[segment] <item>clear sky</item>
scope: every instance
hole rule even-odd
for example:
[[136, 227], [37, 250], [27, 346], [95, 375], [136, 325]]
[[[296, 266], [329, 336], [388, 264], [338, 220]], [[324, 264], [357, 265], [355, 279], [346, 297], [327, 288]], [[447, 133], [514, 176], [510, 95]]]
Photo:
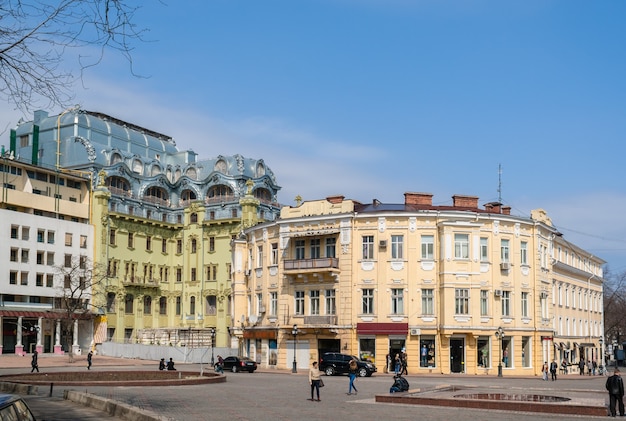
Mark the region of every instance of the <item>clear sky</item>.
[[[435, 204], [451, 204], [452, 194], [479, 195], [481, 204], [501, 199], [516, 215], [529, 216], [531, 208], [544, 208], [565, 238], [608, 261], [612, 272], [626, 271], [626, 195], [624, 162], [626, 118], [626, 1], [530, 0], [517, 1], [487, 0], [158, 0], [146, 1], [136, 15], [137, 25], [149, 28], [145, 43], [135, 44], [133, 70], [144, 78], [133, 77], [125, 60], [109, 52], [100, 66], [89, 69], [75, 89], [77, 104], [170, 135], [181, 149], [192, 149], [204, 158], [234, 154], [263, 159], [278, 177], [280, 203], [293, 205], [296, 194], [309, 201], [337, 194], [364, 202], [402, 203], [406, 191], [432, 192]], [[21, 114], [0, 103], [0, 129], [14, 126]], [[0, 143], [9, 144], [6, 130]], [[502, 167], [500, 194], [498, 167]]]

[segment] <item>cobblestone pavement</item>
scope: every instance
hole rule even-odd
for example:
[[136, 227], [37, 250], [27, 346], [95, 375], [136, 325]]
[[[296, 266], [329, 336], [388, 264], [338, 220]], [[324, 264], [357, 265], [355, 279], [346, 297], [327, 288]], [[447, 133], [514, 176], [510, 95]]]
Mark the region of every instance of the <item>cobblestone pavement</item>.
[[[481, 420], [508, 420], [515, 421], [540, 419], [544, 420], [591, 419], [586, 417], [499, 411], [375, 403], [374, 396], [388, 392], [393, 379], [390, 375], [379, 373], [370, 378], [357, 378], [358, 395], [347, 395], [348, 381], [347, 376], [324, 377], [326, 386], [321, 389], [321, 402], [309, 402], [310, 392], [306, 370], [301, 370], [296, 374], [278, 370], [253, 373], [226, 373], [227, 379], [226, 383], [193, 386], [141, 387], [81, 387], [75, 389], [128, 403], [160, 414], [167, 419], [181, 421], [214, 420], [322, 420], [361, 421], [374, 419], [447, 421], [455, 418]], [[604, 383], [606, 378], [601, 376], [583, 376], [573, 375], [561, 376], [557, 382], [545, 382], [538, 378], [519, 378], [487, 376], [445, 375], [432, 376], [408, 375], [411, 388], [451, 385], [483, 387], [494, 387], [498, 391], [536, 392], [554, 395], [566, 395], [570, 392], [585, 392], [594, 397], [605, 399]], [[112, 360], [110, 364], [95, 365], [94, 369], [139, 369], [156, 369], [156, 362], [135, 362], [126, 360], [117, 365]], [[66, 386], [59, 386], [54, 389], [53, 398], [31, 397], [45, 403], [46, 399], [59, 400]], [[178, 370], [200, 371], [200, 366], [178, 364]], [[26, 371], [20, 368], [0, 369], [0, 375]], [[56, 367], [46, 368], [52, 371], [68, 370], [72, 367]], [[4, 359], [0, 355], [0, 368]], [[58, 418], [66, 421], [73, 418]], [[77, 370], [85, 369], [79, 366]]]

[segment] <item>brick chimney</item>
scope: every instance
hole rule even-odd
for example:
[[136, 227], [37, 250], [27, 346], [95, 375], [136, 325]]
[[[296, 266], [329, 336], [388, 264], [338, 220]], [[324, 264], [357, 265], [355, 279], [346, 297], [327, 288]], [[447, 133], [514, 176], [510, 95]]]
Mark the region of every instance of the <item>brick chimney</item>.
[[[498, 202], [489, 202], [484, 205], [485, 209], [486, 210], [491, 213], [496, 213], [501, 214], [502, 204]], [[509, 209], [510, 211], [510, 206]]]
[[511, 213], [511, 207], [509, 206], [503, 206], [502, 209], [502, 214], [506, 215], [510, 215]]
[[407, 192], [404, 194], [405, 198], [405, 205], [421, 205], [432, 206], [432, 200], [433, 194], [427, 193], [411, 192]]
[[456, 195], [452, 195], [453, 203], [453, 207], [475, 208], [473, 209], [478, 208], [478, 202], [479, 198], [476, 196]]
[[336, 195], [332, 196], [329, 196], [325, 199], [332, 204], [342, 203], [345, 197], [346, 196], [340, 195]]

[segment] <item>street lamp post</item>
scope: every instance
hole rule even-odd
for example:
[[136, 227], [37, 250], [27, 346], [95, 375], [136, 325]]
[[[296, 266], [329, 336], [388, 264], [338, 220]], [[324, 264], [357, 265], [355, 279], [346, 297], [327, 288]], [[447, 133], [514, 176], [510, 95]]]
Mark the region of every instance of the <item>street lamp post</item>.
[[296, 357], [297, 345], [297, 336], [299, 332], [296, 324], [294, 324], [291, 332], [294, 338], [294, 356], [292, 369], [292, 373], [297, 373], [297, 361]]
[[215, 328], [211, 328], [210, 332], [211, 336], [211, 366], [213, 367], [215, 366], [214, 359], [214, 348], [215, 344], [216, 330]]
[[600, 366], [601, 372], [603, 372], [605, 367], [605, 358], [603, 345], [604, 341], [602, 336], [598, 340], [600, 348]]
[[502, 327], [498, 327], [498, 328], [495, 334], [496, 338], [500, 341], [500, 355], [498, 367], [498, 377], [502, 377], [502, 361], [503, 341], [504, 335], [505, 333]]

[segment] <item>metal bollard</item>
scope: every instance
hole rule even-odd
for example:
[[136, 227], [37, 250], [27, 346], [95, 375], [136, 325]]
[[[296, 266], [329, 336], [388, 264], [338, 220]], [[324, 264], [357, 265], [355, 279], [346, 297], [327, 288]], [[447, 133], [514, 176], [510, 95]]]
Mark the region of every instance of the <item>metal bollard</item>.
[[53, 383], [51, 383], [50, 386], [49, 397], [52, 397], [53, 391]]

